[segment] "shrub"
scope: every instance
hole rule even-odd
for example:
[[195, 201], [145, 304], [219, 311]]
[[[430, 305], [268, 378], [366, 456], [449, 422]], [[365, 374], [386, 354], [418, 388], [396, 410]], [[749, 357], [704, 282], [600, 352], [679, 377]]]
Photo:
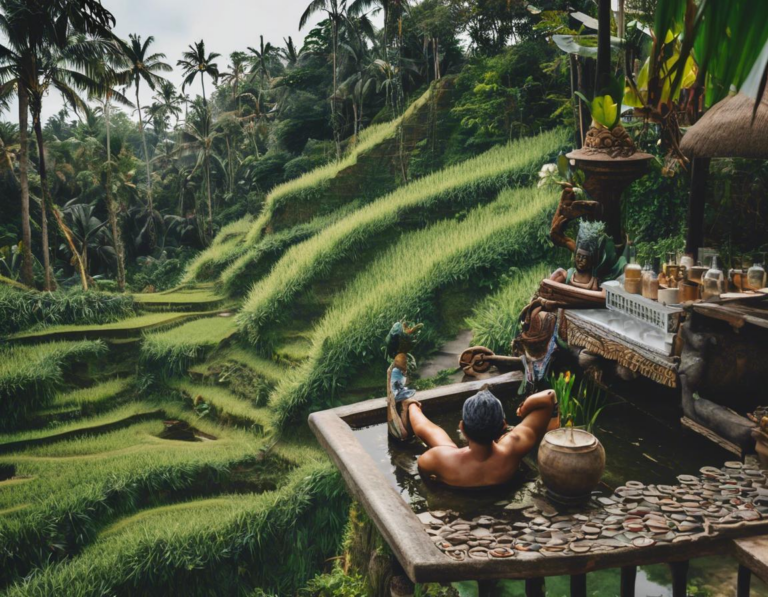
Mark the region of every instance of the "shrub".
[[408, 217], [422, 221], [432, 212], [458, 211], [495, 196], [515, 178], [525, 179], [537, 170], [548, 155], [558, 150], [566, 141], [564, 131], [558, 130], [493, 149], [477, 157], [409, 184], [358, 210], [312, 238], [291, 248], [274, 267], [268, 276], [254, 286], [237, 320], [254, 343], [259, 340], [263, 327], [285, 309], [286, 305], [313, 281], [328, 271], [332, 265], [349, 257], [371, 243], [373, 237], [388, 235], [393, 238]]
[[444, 221], [424, 230], [408, 234], [375, 261], [338, 297], [313, 332], [309, 357], [293, 377], [279, 384], [271, 401], [278, 427], [302, 419], [308, 411], [333, 406], [338, 391], [354, 372], [364, 366], [385, 368], [385, 360], [376, 356], [382, 340], [394, 321], [406, 317], [427, 323], [427, 328], [440, 326], [436, 314], [430, 310], [435, 294], [455, 283], [471, 279], [478, 285], [482, 279], [497, 276], [505, 271], [541, 260], [550, 249], [547, 215], [556, 202], [546, 189], [521, 189], [514, 191], [505, 191], [496, 202], [472, 211], [464, 221]]
[[39, 292], [28, 290], [21, 290], [0, 284], [0, 336], [10, 335], [34, 326], [50, 326], [72, 324], [99, 324], [111, 322], [135, 314], [135, 307], [133, 299], [130, 295], [114, 294], [92, 291], [74, 290], [50, 292]]

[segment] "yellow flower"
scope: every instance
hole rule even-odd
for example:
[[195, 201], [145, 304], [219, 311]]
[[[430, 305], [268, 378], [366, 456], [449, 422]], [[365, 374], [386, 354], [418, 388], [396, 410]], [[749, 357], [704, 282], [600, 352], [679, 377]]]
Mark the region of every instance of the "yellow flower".
[[567, 383], [570, 381], [571, 373], [570, 371], [567, 371], [565, 375], [565, 382]]

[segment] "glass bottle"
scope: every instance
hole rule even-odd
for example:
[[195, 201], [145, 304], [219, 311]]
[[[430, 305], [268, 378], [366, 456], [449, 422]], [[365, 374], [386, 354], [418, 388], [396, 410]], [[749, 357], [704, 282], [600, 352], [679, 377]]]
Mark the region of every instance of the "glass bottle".
[[630, 294], [641, 294], [642, 290], [642, 271], [640, 266], [636, 260], [636, 247], [629, 247], [629, 263], [625, 266], [624, 277], [625, 275], [624, 286], [625, 291]]
[[679, 280], [678, 274], [679, 270], [677, 263], [676, 256], [676, 252], [667, 252], [667, 262], [665, 269], [666, 276], [668, 280], [668, 286], [671, 288], [677, 287]]
[[755, 262], [748, 270], [747, 275], [747, 285], [749, 289], [756, 291], [766, 287], [766, 271], [762, 263]]
[[702, 279], [702, 300], [706, 300], [712, 297], [719, 297], [725, 290], [725, 281], [723, 273], [719, 267], [717, 254], [712, 256], [712, 265], [709, 270], [705, 273]]
[[652, 266], [649, 264], [646, 265], [647, 269], [643, 272], [644, 274], [642, 280], [642, 296], [652, 300], [658, 300], [659, 280], [658, 270], [660, 262], [658, 258], [655, 258]]

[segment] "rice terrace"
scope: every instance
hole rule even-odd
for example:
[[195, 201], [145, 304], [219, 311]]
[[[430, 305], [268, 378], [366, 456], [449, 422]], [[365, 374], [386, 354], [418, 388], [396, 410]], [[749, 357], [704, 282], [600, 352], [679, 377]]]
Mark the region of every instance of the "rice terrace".
[[252, 1], [0, 0], [0, 594], [9, 596], [486, 597], [768, 597], [768, 20], [768, 3], [751, 0], [258, 0]]

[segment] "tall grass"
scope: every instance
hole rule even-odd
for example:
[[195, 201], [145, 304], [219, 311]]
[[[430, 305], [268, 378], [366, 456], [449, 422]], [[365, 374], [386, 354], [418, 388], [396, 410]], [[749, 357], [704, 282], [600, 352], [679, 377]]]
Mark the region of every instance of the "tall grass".
[[431, 210], [457, 212], [494, 197], [515, 178], [527, 178], [538, 169], [547, 156], [555, 152], [563, 146], [567, 138], [565, 131], [557, 130], [491, 149], [482, 155], [413, 182], [358, 210], [321, 233], [290, 249], [275, 266], [268, 276], [254, 285], [237, 320], [254, 343], [258, 341], [265, 325], [275, 320], [291, 301], [314, 280], [325, 274], [334, 264], [350, 257], [376, 238], [388, 233], [393, 239], [406, 218], [424, 219]]
[[75, 410], [80, 414], [90, 414], [98, 412], [112, 405], [131, 388], [134, 382], [134, 378], [117, 378], [86, 388], [78, 389], [70, 392], [57, 394], [49, 404], [48, 409], [36, 413], [37, 416], [44, 415], [51, 415]]
[[219, 499], [179, 505], [156, 513], [150, 511], [109, 533], [73, 560], [39, 570], [28, 579], [12, 587], [8, 596], [28, 596], [72, 595], [77, 597], [143, 594], [226, 595], [245, 594], [246, 589], [262, 588], [271, 594], [291, 595], [323, 567], [328, 558], [339, 552], [350, 501], [338, 472], [326, 462], [308, 464], [293, 472], [284, 486], [273, 492]]
[[554, 269], [545, 264], [536, 264], [510, 273], [499, 290], [481, 302], [466, 321], [473, 332], [473, 344], [485, 346], [498, 354], [509, 355], [512, 342], [519, 332], [519, 316], [522, 310], [529, 302], [543, 279], [549, 276]]
[[271, 401], [278, 427], [303, 418], [309, 410], [317, 410], [334, 404], [340, 388], [353, 372], [364, 366], [385, 367], [384, 359], [371, 356], [378, 354], [382, 339], [393, 322], [404, 317], [439, 324], [431, 308], [435, 295], [455, 283], [470, 280], [480, 284], [485, 276], [496, 276], [512, 267], [520, 267], [541, 261], [550, 249], [547, 215], [556, 201], [548, 190], [531, 188], [504, 192], [493, 204], [475, 209], [464, 221], [445, 221], [406, 236], [374, 262], [338, 298], [314, 330], [310, 355], [294, 376], [279, 384]]
[[223, 341], [236, 333], [237, 329], [234, 317], [214, 317], [198, 319], [166, 331], [147, 333], [144, 337], [141, 348], [141, 359], [149, 369], [160, 372], [164, 376], [186, 373], [187, 368], [217, 346]]
[[79, 290], [48, 292], [39, 292], [27, 290], [21, 290], [0, 284], [0, 336], [9, 335], [34, 326], [39, 327], [82, 323], [103, 324], [133, 315], [135, 311], [134, 301], [130, 295], [112, 294], [93, 291], [84, 292]]
[[35, 346], [27, 346], [17, 345], [0, 347], [0, 409], [3, 413], [0, 419], [0, 431], [11, 429], [34, 411], [47, 405], [51, 400], [63, 380], [63, 370], [66, 364], [73, 361], [93, 358], [106, 351], [106, 347], [101, 341], [83, 341], [79, 342], [56, 342]]

